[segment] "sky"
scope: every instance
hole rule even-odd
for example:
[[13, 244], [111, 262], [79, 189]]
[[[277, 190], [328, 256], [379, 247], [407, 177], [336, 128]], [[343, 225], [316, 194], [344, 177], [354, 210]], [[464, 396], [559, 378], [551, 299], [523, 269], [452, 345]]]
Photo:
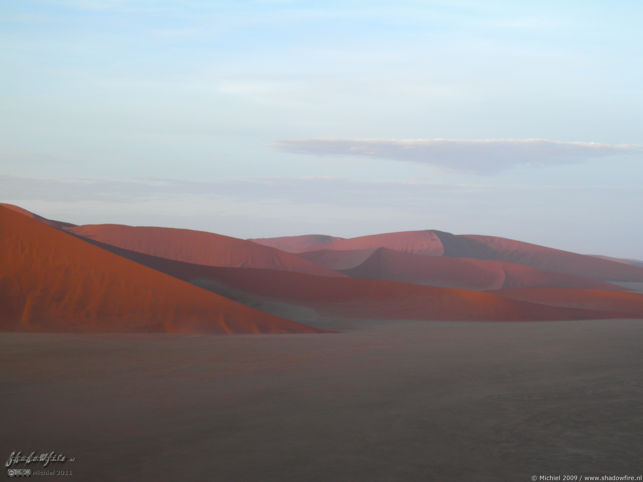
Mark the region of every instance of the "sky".
[[17, 204], [43, 216], [78, 223], [114, 223], [183, 227], [242, 237], [319, 233], [346, 236], [405, 230], [436, 229], [455, 233], [497, 235], [580, 252], [643, 259], [643, 28], [642, 1], [432, 1], [158, 0], [23, 0], [0, 3], [0, 201]]

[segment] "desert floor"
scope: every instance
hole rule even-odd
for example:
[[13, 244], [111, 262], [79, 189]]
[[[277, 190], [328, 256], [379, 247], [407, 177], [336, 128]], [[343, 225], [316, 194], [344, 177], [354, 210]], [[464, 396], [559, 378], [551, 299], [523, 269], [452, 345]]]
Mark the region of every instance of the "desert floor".
[[642, 320], [605, 320], [601, 321], [529, 323], [362, 322], [326, 324], [329, 328], [343, 327], [343, 333], [320, 335], [213, 336], [151, 335], [0, 334], [0, 411], [2, 418], [0, 453], [6, 459], [12, 451], [59, 451], [77, 460], [54, 466], [73, 472], [72, 480], [327, 481], [530, 481], [532, 475], [583, 474], [643, 474], [643, 358], [641, 354], [643, 324]]

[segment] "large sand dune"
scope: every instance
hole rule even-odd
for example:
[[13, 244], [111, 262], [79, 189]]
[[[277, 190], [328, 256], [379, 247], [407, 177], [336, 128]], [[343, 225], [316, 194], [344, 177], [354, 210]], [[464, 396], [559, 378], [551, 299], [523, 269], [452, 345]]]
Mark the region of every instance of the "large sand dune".
[[22, 214], [0, 206], [0, 238], [2, 242], [0, 253], [0, 329], [4, 331], [152, 332], [260, 333], [315, 332], [314, 329], [252, 309], [116, 255]]
[[288, 253], [240, 239], [217, 234], [199, 231], [158, 227], [137, 227], [121, 225], [105, 224], [103, 225], [87, 225], [71, 228], [67, 231], [83, 238], [150, 255], [197, 264], [216, 266], [257, 268], [290, 271], [326, 276], [339, 277], [344, 275]]

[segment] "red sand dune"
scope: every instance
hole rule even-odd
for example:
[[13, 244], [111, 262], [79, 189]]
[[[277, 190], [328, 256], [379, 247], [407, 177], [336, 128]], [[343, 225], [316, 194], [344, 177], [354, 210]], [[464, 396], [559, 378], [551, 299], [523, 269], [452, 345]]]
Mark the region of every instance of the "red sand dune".
[[202, 265], [269, 269], [291, 271], [333, 277], [343, 277], [344, 275], [288, 253], [240, 239], [217, 234], [199, 231], [158, 227], [136, 227], [121, 225], [107, 224], [103, 225], [87, 225], [71, 228], [67, 231], [87, 239], [129, 250], [160, 257]]
[[281, 271], [216, 267], [190, 264], [128, 251], [116, 248], [110, 248], [131, 259], [184, 280], [206, 284], [208, 280], [214, 281], [217, 287], [222, 283], [234, 290], [276, 301], [308, 306], [328, 315], [352, 318], [438, 320], [485, 320], [508, 321], [543, 320], [564, 320], [615, 317], [628, 310], [587, 310], [545, 306], [539, 303], [532, 303], [509, 300], [495, 293], [433, 287], [377, 280], [350, 278], [331, 278]]
[[77, 226], [67, 222], [47, 219], [18, 206], [10, 204], [4, 203], [0, 203], [0, 206], [19, 213], [58, 229], [69, 228]]
[[321, 246], [336, 240], [340, 240], [344, 238], [325, 235], [312, 234], [310, 235], [290, 236], [267, 238], [251, 238], [249, 241], [266, 246], [272, 247], [284, 251], [294, 253], [305, 251], [313, 250]]
[[503, 290], [500, 294], [505, 297], [513, 299], [546, 304], [552, 306], [568, 307], [601, 310], [609, 310], [636, 317], [643, 317], [643, 294], [624, 292], [596, 290], [552, 289], [540, 288], [542, 289], [527, 289]]
[[55, 332], [62, 331], [93, 332], [279, 333], [305, 333], [319, 331], [308, 327], [252, 309], [116, 255], [17, 212], [0, 206], [0, 238], [2, 242], [0, 253], [0, 331], [15, 331]]
[[452, 258], [440, 256], [425, 256], [399, 252], [384, 248], [378, 248], [363, 263], [351, 269], [343, 270], [348, 276], [363, 278], [380, 279], [410, 283], [457, 288], [485, 290], [493, 290], [507, 288], [540, 287], [590, 289], [611, 289], [620, 290], [620, 287], [603, 282], [556, 273], [545, 272], [531, 267], [507, 262], [461, 258]]
[[445, 249], [444, 255], [452, 257], [464, 257], [505, 261], [531, 266], [546, 271], [565, 273], [571, 275], [607, 281], [643, 281], [643, 268], [605, 259], [590, 256], [499, 237], [472, 235], [454, 235], [447, 233], [438, 232]]

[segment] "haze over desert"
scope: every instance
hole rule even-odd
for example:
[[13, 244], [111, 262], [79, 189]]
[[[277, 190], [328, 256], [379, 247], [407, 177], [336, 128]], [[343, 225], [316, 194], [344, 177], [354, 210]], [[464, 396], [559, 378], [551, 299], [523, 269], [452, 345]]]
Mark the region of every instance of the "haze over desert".
[[27, 0], [0, 3], [0, 449], [4, 478], [78, 481], [347, 482], [643, 482], [643, 92], [643, 2], [464, 0], [234, 0]]

